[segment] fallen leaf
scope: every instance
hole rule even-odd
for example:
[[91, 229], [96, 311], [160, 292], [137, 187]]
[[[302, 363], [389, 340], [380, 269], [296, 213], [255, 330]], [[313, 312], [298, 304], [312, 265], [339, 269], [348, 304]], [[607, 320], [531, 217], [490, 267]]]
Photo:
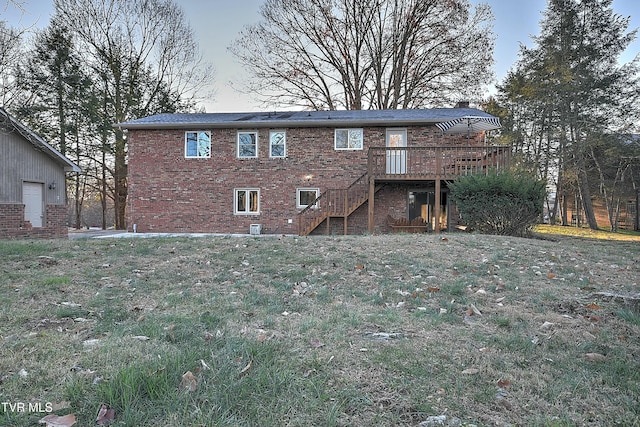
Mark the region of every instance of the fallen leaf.
[[363, 264], [357, 264], [355, 267], [356, 270], [364, 270], [364, 268], [365, 268]]
[[60, 416], [53, 414], [51, 414], [46, 416], [39, 420], [39, 424], [46, 424], [46, 427], [70, 427], [76, 423], [76, 419], [74, 414], [69, 414], [64, 416]]
[[249, 362], [240, 372], [241, 375], [244, 374], [251, 368], [252, 364], [252, 360], [249, 361]]
[[470, 304], [470, 308], [475, 315], [481, 316], [482, 314], [477, 308], [474, 304]]
[[600, 310], [601, 308], [600, 306], [594, 303], [591, 303], [585, 306], [585, 307], [589, 309], [596, 310]]
[[547, 275], [548, 278], [551, 279], [555, 278], [557, 276], [552, 272], [548, 272]]
[[554, 324], [554, 323], [546, 321], [540, 326], [539, 330], [540, 329], [543, 330], [551, 328]]
[[317, 339], [311, 339], [310, 343], [314, 348], [318, 348], [324, 346], [324, 343]]
[[182, 379], [179, 386], [179, 389], [184, 389], [188, 391], [188, 392], [192, 392], [196, 391], [197, 387], [197, 382], [198, 382], [197, 378], [191, 371], [187, 371], [184, 375], [183, 373]]
[[438, 287], [428, 287], [427, 290], [429, 292], [439, 292], [440, 290], [440, 288]]
[[508, 380], [502, 380], [502, 379], [497, 382], [498, 387], [503, 388], [508, 388], [510, 385], [510, 381]]
[[586, 353], [585, 355], [585, 359], [589, 360], [587, 361], [597, 362], [601, 362], [606, 360], [606, 356], [603, 355], [599, 353]]
[[512, 406], [510, 402], [503, 397], [497, 397], [496, 399], [498, 403], [505, 407], [508, 410], [512, 410]]
[[604, 318], [603, 316], [585, 316], [585, 318], [592, 322], [599, 322], [605, 319]]
[[115, 416], [115, 410], [108, 408], [106, 404], [102, 404], [98, 412], [97, 416], [96, 421], [98, 425], [108, 425], [114, 420]]

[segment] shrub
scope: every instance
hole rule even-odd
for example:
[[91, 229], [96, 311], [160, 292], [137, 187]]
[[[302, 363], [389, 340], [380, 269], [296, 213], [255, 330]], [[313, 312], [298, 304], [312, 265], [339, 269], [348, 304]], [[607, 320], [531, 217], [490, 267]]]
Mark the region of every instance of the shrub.
[[523, 172], [513, 171], [499, 172], [492, 172], [486, 175], [476, 175], [462, 176], [450, 185], [452, 199], [455, 203], [463, 221], [469, 228], [483, 233], [516, 236], [523, 236], [528, 235], [542, 213], [545, 193], [545, 182]]

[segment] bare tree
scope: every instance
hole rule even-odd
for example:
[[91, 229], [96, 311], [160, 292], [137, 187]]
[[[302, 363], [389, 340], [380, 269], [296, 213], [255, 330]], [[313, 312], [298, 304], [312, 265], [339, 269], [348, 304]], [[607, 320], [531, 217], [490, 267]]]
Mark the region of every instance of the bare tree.
[[21, 61], [23, 52], [22, 41], [22, 36], [24, 32], [6, 26], [4, 21], [0, 21], [0, 105], [6, 108], [11, 106], [18, 96], [19, 90], [17, 86], [16, 77], [18, 67]]
[[492, 77], [491, 69], [494, 39], [490, 27], [494, 19], [488, 5], [478, 5], [473, 14], [468, 0], [266, 0], [261, 9], [262, 21], [246, 27], [229, 50], [247, 69], [251, 76], [248, 86], [250, 92], [257, 95], [264, 104], [280, 106], [295, 106], [314, 109], [367, 109], [408, 108], [442, 105], [475, 95]]
[[[204, 94], [199, 92], [212, 78], [212, 69], [201, 62], [195, 37], [185, 18], [183, 10], [171, 0], [55, 0], [55, 8], [58, 19], [75, 33], [85, 60], [92, 68], [97, 80], [104, 82], [104, 95], [107, 106], [108, 119], [112, 124], [162, 111], [168, 112], [195, 108], [196, 99]], [[111, 151], [114, 157], [113, 174], [113, 188], [116, 224], [117, 229], [125, 229], [125, 212], [127, 193], [126, 138], [123, 132], [116, 128], [113, 132], [114, 140]]]

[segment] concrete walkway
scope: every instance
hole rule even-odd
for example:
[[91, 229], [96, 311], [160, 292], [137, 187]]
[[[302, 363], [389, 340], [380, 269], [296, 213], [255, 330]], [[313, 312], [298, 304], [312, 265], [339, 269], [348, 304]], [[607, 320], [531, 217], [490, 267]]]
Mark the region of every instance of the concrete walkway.
[[[281, 237], [284, 235], [278, 234], [262, 234], [258, 235], [242, 234], [208, 233], [134, 233], [123, 230], [81, 229], [81, 230], [69, 229], [69, 239], [111, 238], [148, 238], [171, 237], [188, 237], [192, 238], [203, 237], [252, 237], [256, 238], [265, 237]], [[287, 237], [291, 237], [294, 235], [287, 235]]]

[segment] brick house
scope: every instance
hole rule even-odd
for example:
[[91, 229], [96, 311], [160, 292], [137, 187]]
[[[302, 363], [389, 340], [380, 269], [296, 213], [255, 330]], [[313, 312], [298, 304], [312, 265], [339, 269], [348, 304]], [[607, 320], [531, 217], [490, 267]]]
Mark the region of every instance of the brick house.
[[141, 232], [181, 232], [307, 234], [337, 233], [352, 234], [371, 232], [443, 230], [456, 225], [455, 209], [448, 199], [447, 182], [462, 174], [482, 172], [507, 165], [510, 148], [486, 146], [484, 131], [499, 128], [499, 121], [494, 117], [473, 107], [416, 110], [318, 111], [259, 113], [161, 114], [118, 124], [127, 134], [129, 151], [127, 220], [129, 229]]
[[0, 108], [0, 238], [36, 237], [43, 238], [68, 237], [66, 186], [66, 172], [80, 172], [81, 169], [40, 137], [7, 113], [4, 109]]

